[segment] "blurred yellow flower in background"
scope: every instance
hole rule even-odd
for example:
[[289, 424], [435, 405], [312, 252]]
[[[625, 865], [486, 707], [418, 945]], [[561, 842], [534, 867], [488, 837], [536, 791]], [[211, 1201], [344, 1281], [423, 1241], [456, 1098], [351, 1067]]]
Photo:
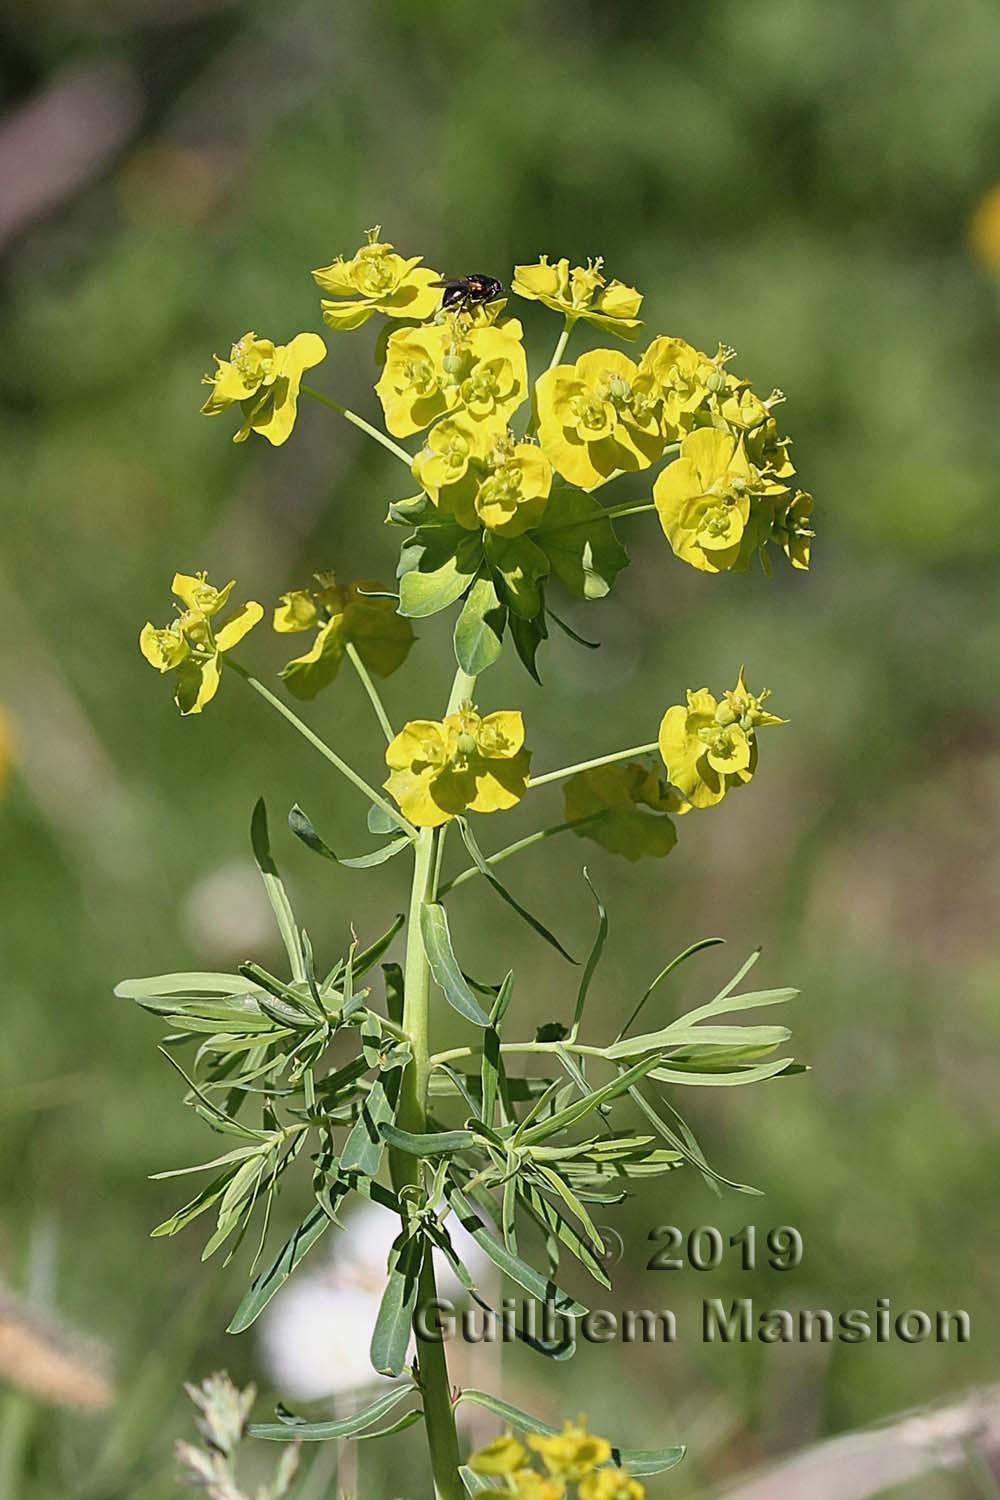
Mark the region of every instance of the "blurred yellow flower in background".
[[985, 192], [976, 205], [969, 220], [968, 238], [973, 254], [986, 269], [1000, 275], [1000, 183]]
[[612, 1450], [609, 1441], [590, 1434], [582, 1423], [567, 1422], [561, 1434], [550, 1436], [535, 1434], [528, 1437], [529, 1446], [540, 1455], [549, 1473], [558, 1478], [575, 1482], [587, 1476], [591, 1471], [611, 1458]]

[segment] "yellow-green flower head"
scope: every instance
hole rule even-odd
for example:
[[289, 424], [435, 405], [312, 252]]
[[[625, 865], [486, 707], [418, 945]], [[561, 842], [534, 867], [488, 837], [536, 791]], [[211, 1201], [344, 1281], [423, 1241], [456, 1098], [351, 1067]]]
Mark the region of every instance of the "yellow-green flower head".
[[250, 332], [233, 345], [228, 361], [214, 355], [218, 367], [215, 374], [203, 376], [203, 383], [211, 385], [213, 390], [201, 409], [203, 415], [217, 415], [238, 402], [243, 414], [243, 423], [233, 440], [242, 443], [253, 429], [276, 446], [283, 444], [291, 434], [295, 422], [300, 385], [304, 372], [320, 363], [326, 356], [326, 347], [319, 335], [301, 332], [287, 345], [277, 345]]
[[262, 606], [254, 601], [245, 603], [220, 626], [214, 625], [214, 618], [225, 605], [234, 586], [232, 581], [219, 591], [208, 583], [204, 572], [196, 575], [175, 574], [171, 589], [185, 607], [174, 622], [159, 630], [148, 621], [140, 633], [139, 642], [143, 657], [162, 674], [176, 672], [175, 700], [182, 714], [200, 713], [217, 692], [221, 674], [221, 656], [238, 644], [263, 616]]
[[787, 493], [787, 487], [749, 462], [743, 441], [732, 434], [710, 427], [696, 429], [682, 440], [679, 458], [660, 473], [653, 486], [653, 497], [663, 530], [675, 554], [698, 569], [714, 573], [747, 566], [754, 553], [769, 536], [774, 513], [773, 497]]
[[562, 258], [553, 264], [543, 254], [537, 264], [515, 267], [511, 290], [527, 300], [537, 300], [574, 322], [580, 320], [590, 323], [603, 331], [630, 340], [636, 338], [642, 326], [638, 314], [643, 298], [637, 290], [614, 279], [608, 283], [602, 273], [603, 259], [588, 260], [587, 266], [570, 268], [568, 258]]
[[513, 807], [525, 793], [531, 754], [524, 747], [524, 727], [520, 711], [500, 711], [481, 717], [469, 703], [442, 721], [417, 720], [407, 723], [386, 749], [386, 762], [392, 772], [384, 784], [410, 822], [420, 827], [437, 827], [466, 810], [488, 814]]
[[541, 375], [536, 383], [539, 443], [555, 469], [572, 484], [586, 490], [595, 487], [617, 470], [635, 471], [648, 467], [662, 454], [661, 404], [652, 375], [617, 350], [596, 350], [583, 355], [572, 365], [559, 365]]
[[813, 506], [813, 496], [807, 492], [798, 490], [787, 504], [777, 506], [770, 539], [779, 545], [793, 567], [800, 570], [808, 570], [811, 558], [811, 540], [815, 534], [810, 525]]
[[643, 857], [665, 857], [676, 844], [676, 829], [667, 813], [684, 811], [683, 800], [665, 782], [662, 775], [652, 767], [637, 762], [594, 767], [569, 779], [564, 788], [565, 818], [569, 821], [584, 818], [592, 819], [573, 830], [577, 836], [590, 839], [611, 852], [634, 862]]
[[470, 1456], [469, 1465], [474, 1473], [491, 1476], [512, 1475], [524, 1466], [528, 1458], [527, 1450], [509, 1431]]
[[405, 660], [415, 640], [410, 622], [398, 614], [392, 598], [370, 596], [385, 590], [378, 581], [359, 581], [346, 588], [337, 585], [333, 574], [317, 575], [318, 589], [292, 591], [282, 596], [273, 616], [273, 628], [280, 633], [296, 633], [319, 627], [311, 650], [287, 663], [279, 674], [291, 693], [301, 699], [311, 699], [337, 676], [348, 644], [352, 644], [365, 667], [382, 678], [390, 676]]
[[422, 257], [405, 259], [396, 253], [392, 244], [378, 241], [381, 225], [367, 232], [368, 238], [349, 261], [339, 256], [329, 265], [311, 272], [321, 289], [337, 300], [322, 300], [321, 305], [324, 321], [332, 328], [343, 331], [361, 327], [376, 311], [388, 317], [421, 321], [432, 317], [439, 307], [440, 293], [432, 284], [440, 280], [439, 273], [421, 265]]
[[527, 367], [519, 321], [469, 326], [469, 320], [450, 315], [436, 324], [416, 329], [398, 329], [387, 340], [385, 367], [375, 388], [384, 411], [388, 431], [397, 437], [405, 437], [425, 428], [440, 417], [463, 410], [476, 420], [505, 423], [526, 397]]
[[562, 1434], [554, 1436], [531, 1435], [528, 1439], [529, 1446], [539, 1453], [548, 1472], [555, 1477], [576, 1483], [610, 1459], [612, 1451], [610, 1443], [588, 1433], [584, 1425], [567, 1422]]
[[709, 807], [721, 801], [728, 791], [751, 780], [757, 764], [756, 732], [759, 727], [787, 722], [762, 709], [768, 692], [755, 696], [747, 691], [742, 667], [736, 687], [717, 700], [707, 688], [687, 692], [687, 705], [669, 707], [660, 724], [659, 748], [670, 781], [688, 804], [677, 811]]
[[565, 1486], [562, 1482], [549, 1476], [545, 1476], [532, 1469], [525, 1468], [516, 1472], [512, 1477], [513, 1491], [518, 1500], [563, 1500], [566, 1493]]
[[715, 356], [711, 357], [677, 337], [662, 336], [653, 340], [643, 355], [641, 363], [643, 370], [649, 372], [662, 399], [664, 433], [667, 440], [674, 441], [696, 425], [696, 413], [705, 407], [715, 395], [726, 390], [730, 379], [724, 367], [736, 352], [727, 346], [720, 345]]
[[413, 474], [434, 504], [468, 530], [483, 526], [504, 536], [518, 536], [539, 523], [546, 506], [553, 478], [551, 464], [536, 443], [516, 440], [504, 423], [477, 422], [467, 413], [443, 419], [432, 428], [412, 466]]
[[631, 1477], [625, 1469], [614, 1467], [605, 1467], [589, 1475], [581, 1481], [578, 1492], [579, 1500], [645, 1500], [645, 1488], [639, 1481]]

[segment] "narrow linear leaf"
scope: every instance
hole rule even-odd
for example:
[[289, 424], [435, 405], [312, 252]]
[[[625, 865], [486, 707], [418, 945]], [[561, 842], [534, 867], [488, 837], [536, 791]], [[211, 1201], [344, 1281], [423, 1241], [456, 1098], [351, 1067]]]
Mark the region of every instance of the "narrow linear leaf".
[[556, 1312], [577, 1320], [587, 1314], [587, 1308], [510, 1251], [491, 1233], [459, 1189], [453, 1186], [448, 1194], [448, 1200], [462, 1225], [494, 1264], [538, 1301], [550, 1303]]
[[390, 1255], [387, 1282], [380, 1304], [371, 1340], [370, 1355], [373, 1367], [378, 1373], [391, 1377], [398, 1377], [403, 1370], [412, 1333], [413, 1316], [416, 1304], [424, 1247], [421, 1237], [408, 1235], [397, 1240]]
[[[484, 1391], [468, 1388], [458, 1393], [458, 1402], [468, 1401], [488, 1409], [508, 1426], [523, 1432], [558, 1436], [558, 1429], [511, 1404]], [[650, 1477], [668, 1470], [681, 1461], [686, 1451], [683, 1446], [672, 1446], [659, 1449], [644, 1449], [612, 1448], [615, 1464], [627, 1466], [631, 1474], [642, 1477]]]
[[288, 824], [291, 831], [312, 851], [337, 864], [351, 868], [363, 869], [381, 865], [411, 845], [412, 841], [407, 835], [397, 838], [369, 854], [350, 858], [341, 857], [322, 839], [303, 810], [296, 803], [288, 813]]
[[304, 982], [306, 978], [306, 966], [300, 943], [298, 928], [281, 878], [271, 852], [265, 799], [260, 798], [255, 806], [251, 821], [251, 845], [286, 951], [293, 978]]
[[634, 1023], [647, 1002], [661, 982], [675, 969], [696, 953], [710, 947], [723, 944], [725, 940], [716, 938], [707, 938], [694, 943], [666, 964], [656, 976], [643, 995], [635, 1009], [618, 1034], [616, 1041], [620, 1041]]
[[540, 936], [553, 947], [570, 963], [575, 965], [577, 962], [550, 930], [536, 918], [509, 892], [496, 875], [493, 867], [489, 865], [473, 835], [467, 820], [460, 816], [457, 820], [463, 841], [480, 872], [500, 897]]
[[362, 1107], [357, 1121], [348, 1135], [341, 1154], [341, 1168], [345, 1171], [353, 1171], [369, 1176], [376, 1176], [380, 1166], [385, 1145], [381, 1132], [381, 1127], [394, 1121], [400, 1084], [400, 1072], [395, 1070], [376, 1078]]
[[352, 969], [353, 979], [361, 978], [375, 965], [390, 946], [393, 940], [403, 925], [405, 918], [403, 914], [397, 914], [390, 928], [377, 940], [367, 948], [354, 956]]
[[476, 1144], [475, 1136], [468, 1130], [456, 1130], [415, 1134], [390, 1124], [382, 1124], [379, 1128], [383, 1140], [389, 1145], [418, 1157], [430, 1157], [455, 1154]]
[[467, 982], [457, 962], [453, 949], [445, 909], [437, 903], [423, 903], [420, 914], [420, 928], [424, 948], [433, 977], [450, 1005], [461, 1015], [474, 1024], [484, 1028], [490, 1025], [489, 1018], [482, 1009]]
[[583, 875], [597, 906], [599, 921], [596, 935], [582, 974], [573, 1018], [572, 1033], [575, 1036], [583, 1016], [590, 985], [603, 952], [609, 929], [609, 922], [607, 912], [601, 899], [591, 881], [586, 867], [584, 867]]
[[559, 1110], [548, 1118], [533, 1126], [522, 1134], [521, 1142], [524, 1146], [540, 1143], [552, 1135], [567, 1129], [606, 1103], [611, 1101], [630, 1089], [651, 1071], [660, 1059], [654, 1056], [642, 1060], [599, 1089]]
[[286, 1241], [277, 1255], [256, 1277], [240, 1304], [227, 1329], [230, 1334], [238, 1334], [249, 1328], [313, 1246], [331, 1225], [331, 1219], [318, 1204], [307, 1215]]
[[688, 1046], [710, 1047], [753, 1046], [765, 1048], [779, 1045], [790, 1038], [792, 1032], [785, 1026], [734, 1026], [690, 1025], [676, 1022], [660, 1031], [626, 1039], [609, 1047], [604, 1054], [612, 1061], [644, 1053]]
[[303, 1422], [252, 1425], [249, 1430], [252, 1437], [273, 1441], [324, 1441], [355, 1436], [369, 1428], [410, 1395], [416, 1388], [409, 1382], [398, 1386], [380, 1396], [377, 1400], [348, 1417], [334, 1421], [313, 1423]]

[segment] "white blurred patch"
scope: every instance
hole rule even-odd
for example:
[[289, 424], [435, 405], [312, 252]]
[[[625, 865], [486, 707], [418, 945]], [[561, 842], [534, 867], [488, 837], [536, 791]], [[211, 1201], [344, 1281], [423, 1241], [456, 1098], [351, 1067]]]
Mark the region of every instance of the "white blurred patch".
[[[373, 1371], [368, 1355], [371, 1336], [385, 1284], [388, 1255], [400, 1221], [386, 1209], [367, 1202], [346, 1218], [344, 1232], [334, 1232], [333, 1251], [325, 1266], [298, 1272], [274, 1298], [259, 1324], [259, 1346], [268, 1375], [285, 1398], [308, 1402], [353, 1391], [385, 1381]], [[456, 1249], [476, 1281], [485, 1275], [490, 1264], [474, 1241], [452, 1217], [447, 1226]], [[458, 1302], [465, 1294], [445, 1258], [436, 1252], [435, 1265], [439, 1296]]]
[[269, 950], [275, 943], [274, 919], [258, 870], [250, 861], [232, 861], [201, 877], [190, 887], [181, 904], [180, 921], [184, 936], [194, 951], [213, 961], [243, 960], [261, 949]]

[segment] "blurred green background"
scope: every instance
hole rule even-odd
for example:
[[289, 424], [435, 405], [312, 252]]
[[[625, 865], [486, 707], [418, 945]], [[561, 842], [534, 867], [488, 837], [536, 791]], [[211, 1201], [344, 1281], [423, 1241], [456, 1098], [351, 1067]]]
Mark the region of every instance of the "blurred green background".
[[[728, 686], [741, 660], [792, 725], [767, 735], [753, 790], [685, 821], [669, 861], [628, 866], [570, 837], [517, 864], [516, 890], [581, 947], [594, 921], [579, 869], [585, 857], [613, 920], [593, 1024], [623, 1016], [665, 959], [697, 937], [729, 941], [681, 971], [670, 1005], [705, 999], [759, 941], [761, 985], [800, 984], [794, 1051], [813, 1071], [747, 1091], [688, 1090], [679, 1101], [720, 1170], [766, 1189], [766, 1198], [713, 1197], [692, 1173], [638, 1196], [617, 1222], [629, 1245], [610, 1306], [672, 1306], [686, 1335], [671, 1349], [588, 1348], [555, 1371], [515, 1352], [504, 1362], [504, 1394], [554, 1419], [586, 1409], [595, 1425], [637, 1445], [687, 1440], [692, 1457], [650, 1493], [684, 1496], [799, 1445], [997, 1378], [1000, 1118], [996, 1107], [1000, 754], [997, 474], [1000, 103], [988, 59], [1000, 52], [1000, 12], [993, 1], [723, 0], [695, 5], [375, 0], [362, 6], [233, 4], [223, 0], [9, 0], [1, 21], [0, 710], [14, 756], [0, 809], [4, 1015], [0, 1067], [0, 1278], [11, 1289], [42, 1288], [63, 1317], [111, 1349], [119, 1399], [111, 1411], [83, 1417], [7, 1397], [0, 1424], [6, 1497], [170, 1495], [170, 1442], [192, 1426], [178, 1386], [223, 1364], [273, 1396], [253, 1338], [222, 1335], [246, 1269], [200, 1266], [201, 1234], [147, 1239], [184, 1190], [146, 1174], [213, 1153], [156, 1049], [156, 1023], [110, 995], [119, 977], [275, 956], [249, 864], [248, 813], [267, 794], [288, 885], [321, 953], [339, 954], [351, 923], [370, 940], [403, 901], [405, 871], [345, 872], [319, 864], [280, 830], [285, 808], [298, 799], [338, 847], [367, 847], [363, 805], [234, 679], [202, 720], [182, 721], [135, 647], [140, 623], [167, 617], [170, 572], [205, 567], [266, 602], [326, 566], [346, 576], [390, 576], [395, 538], [380, 527], [386, 501], [408, 492], [392, 459], [310, 402], [287, 448], [230, 444], [231, 423], [200, 419], [200, 375], [247, 327], [280, 340], [321, 323], [310, 268], [353, 251], [367, 225], [449, 274], [508, 271], [539, 254], [606, 257], [608, 272], [644, 290], [647, 330], [733, 345], [758, 390], [781, 385], [800, 478], [816, 495], [819, 536], [812, 575], [705, 577], [675, 561], [649, 517], [624, 522], [634, 561], [608, 602], [564, 611], [602, 650], [550, 642], [544, 693], [505, 659], [481, 685], [488, 706], [524, 705], [539, 768], [651, 738], [661, 710], [692, 685]], [[718, 1348], [696, 1339], [701, 1297], [748, 1295], [766, 1306], [967, 1308], [972, 1344]], [[662, 1224], [798, 1225], [807, 1250], [799, 1272], [646, 1273], [647, 1229]], [[522, 1026], [566, 1013], [566, 971], [472, 884], [453, 903], [464, 946], [490, 972], [516, 947]], [[434, 621], [385, 696], [397, 719], [437, 710], [449, 682], [447, 625]], [[346, 675], [311, 710], [312, 722], [376, 776], [380, 736]], [[372, 329], [335, 336], [315, 383], [372, 417]], [[425, 1498], [419, 1442], [410, 1435], [363, 1451], [358, 1494]], [[547, 361], [558, 321], [523, 304], [530, 345]], [[280, 642], [260, 631], [242, 655], [268, 672], [284, 660]], [[923, 1481], [913, 1494], [974, 1495], [972, 1473]]]

